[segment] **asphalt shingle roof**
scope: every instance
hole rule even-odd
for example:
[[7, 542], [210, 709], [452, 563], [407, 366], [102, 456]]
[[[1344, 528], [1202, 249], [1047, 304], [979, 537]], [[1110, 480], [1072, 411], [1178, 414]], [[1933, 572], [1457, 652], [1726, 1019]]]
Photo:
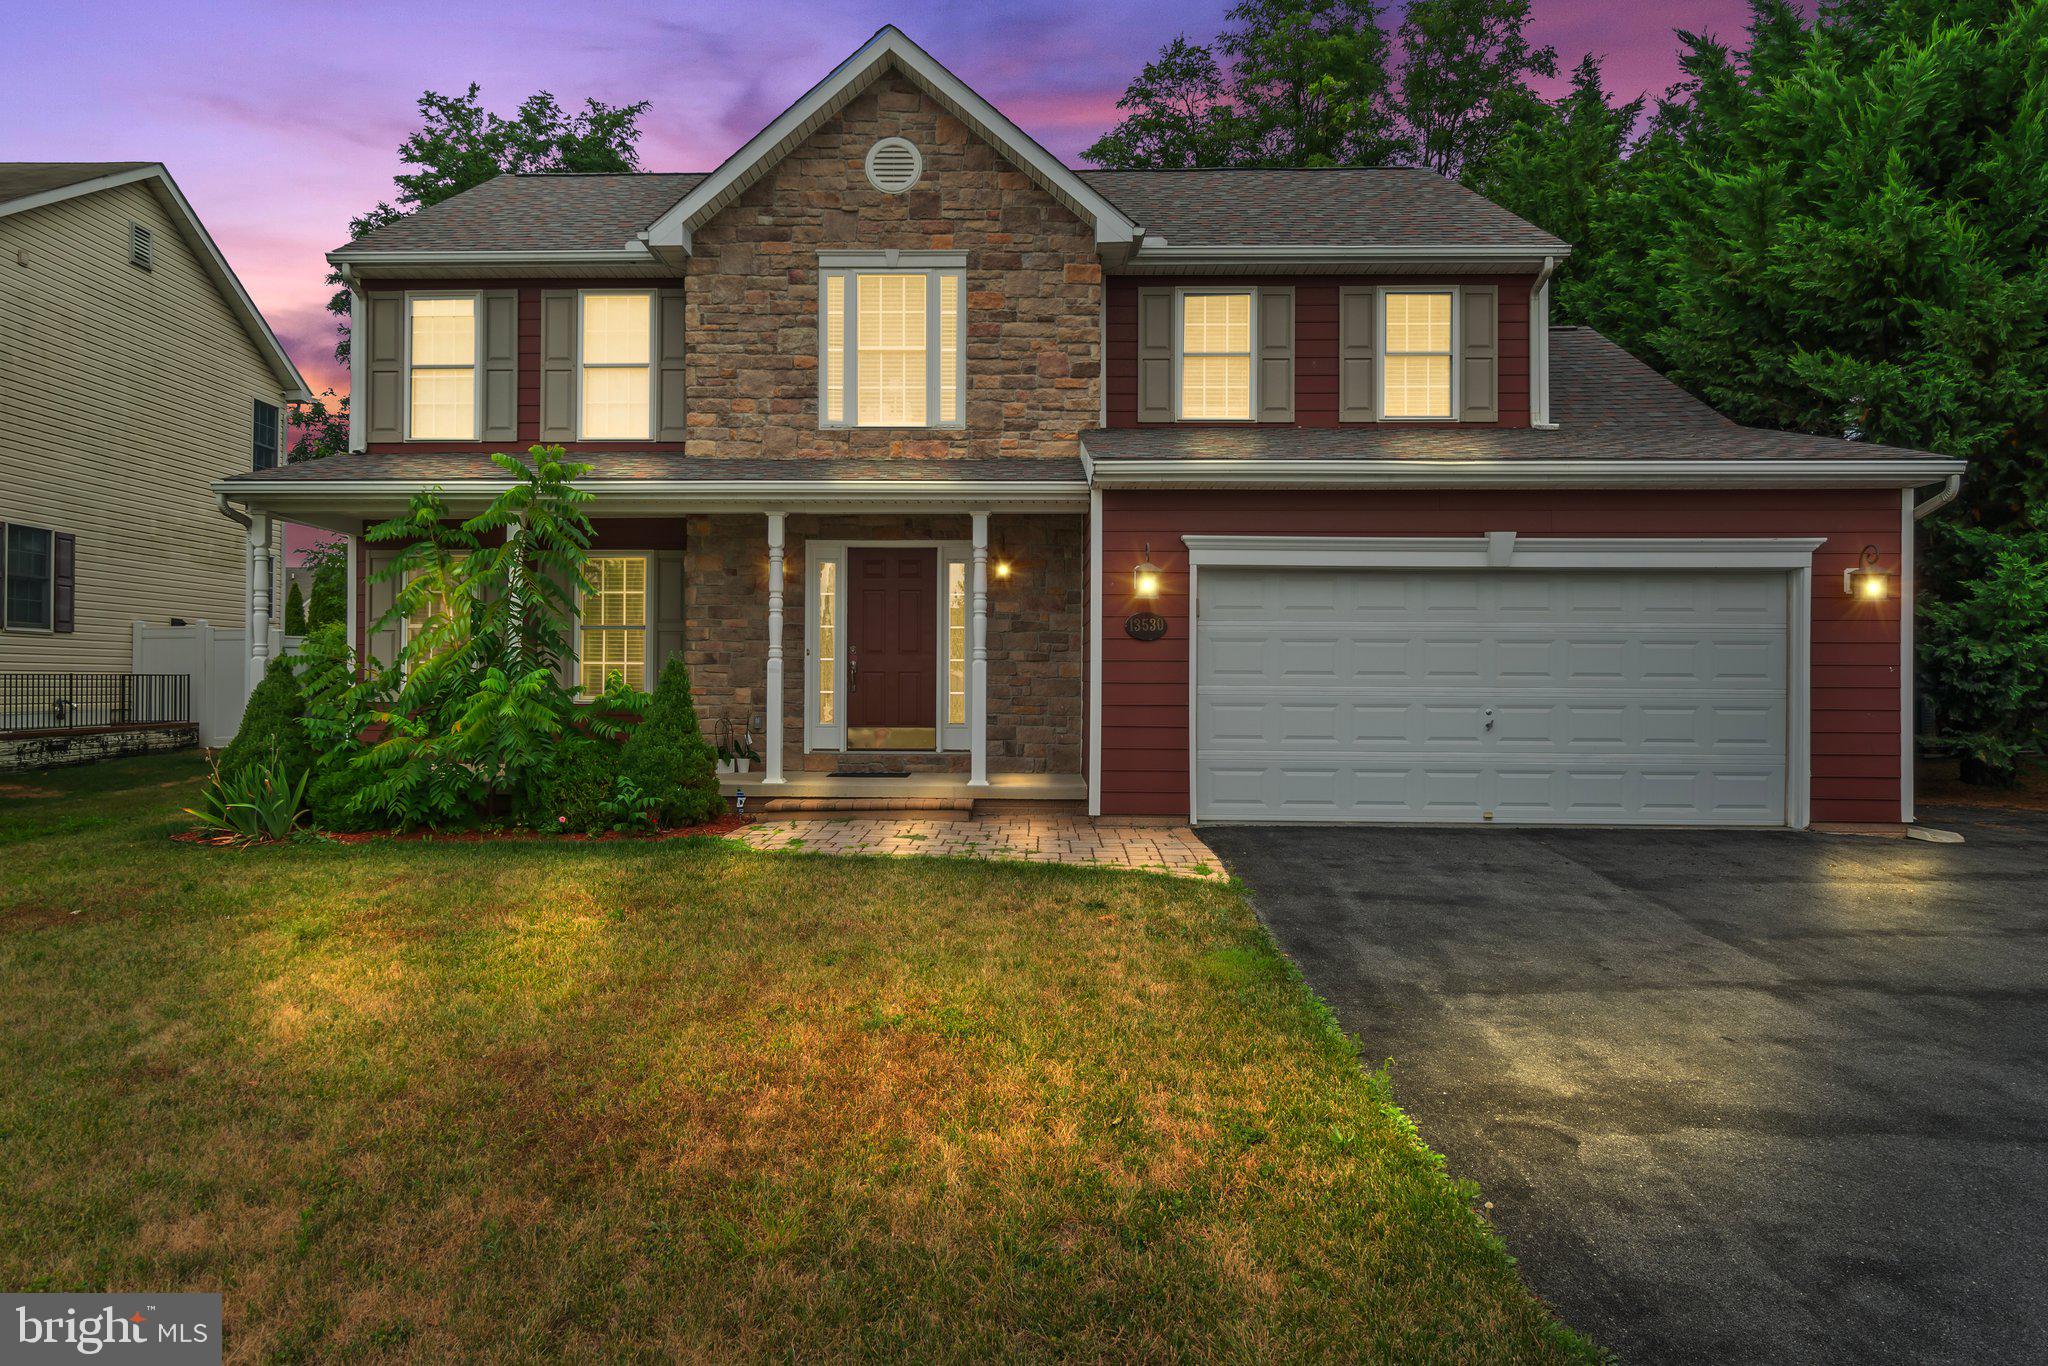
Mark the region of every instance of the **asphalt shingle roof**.
[[1106, 466], [1121, 460], [1402, 460], [1613, 460], [1926, 459], [1928, 452], [1833, 438], [1747, 427], [1731, 421], [1592, 329], [1571, 327], [1551, 329], [1552, 414], [1558, 429], [1370, 424], [1330, 428], [1234, 427], [1153, 427], [1090, 430], [1081, 439], [1091, 459]]
[[[812, 456], [808, 457], [706, 457], [667, 452], [626, 452], [570, 456], [594, 467], [585, 480], [761, 481], [912, 481], [1083, 482], [1085, 476], [1079, 458], [979, 456], [929, 458]], [[468, 480], [503, 480], [506, 476], [485, 453], [409, 451], [390, 454], [346, 454], [233, 476], [229, 482], [274, 482], [315, 483], [389, 479], [453, 484]]]
[[146, 168], [157, 163], [132, 161], [128, 162], [0, 162], [0, 204], [107, 176]]
[[350, 251], [603, 250], [623, 248], [704, 178], [702, 174], [638, 173], [507, 173], [443, 202], [420, 210], [346, 245]]
[[1171, 171], [1079, 171], [1082, 178], [1143, 227], [1148, 236], [1163, 236], [1169, 245], [1326, 246], [1430, 245], [1527, 247], [1534, 251], [1562, 251], [1565, 244], [1452, 180], [1419, 168], [1225, 169]]

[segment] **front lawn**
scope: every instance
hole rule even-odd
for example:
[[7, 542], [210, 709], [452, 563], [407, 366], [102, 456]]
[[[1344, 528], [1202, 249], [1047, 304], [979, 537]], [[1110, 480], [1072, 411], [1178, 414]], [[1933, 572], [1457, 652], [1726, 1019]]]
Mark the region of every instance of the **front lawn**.
[[937, 860], [847, 860], [750, 852], [729, 842], [295, 844], [232, 852], [169, 842], [201, 769], [186, 755], [0, 779], [0, 1289], [223, 1290], [230, 1360], [806, 1356], [1326, 1357], [1479, 1361], [1585, 1359], [1593, 1355], [1526, 1293], [1506, 1255], [1273, 947], [1237, 890], [1138, 874]]

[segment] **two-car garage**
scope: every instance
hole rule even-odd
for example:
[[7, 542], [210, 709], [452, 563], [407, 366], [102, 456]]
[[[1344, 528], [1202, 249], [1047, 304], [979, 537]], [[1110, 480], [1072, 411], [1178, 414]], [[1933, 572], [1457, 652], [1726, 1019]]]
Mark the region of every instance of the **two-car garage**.
[[1813, 543], [1729, 543], [1729, 549], [1559, 545], [1547, 556], [1530, 543], [1418, 542], [1324, 543], [1293, 565], [1285, 547], [1221, 537], [1194, 546], [1192, 799], [1197, 820], [1783, 825], [1795, 808], [1793, 637], [1800, 573], [1785, 566], [1810, 559]]

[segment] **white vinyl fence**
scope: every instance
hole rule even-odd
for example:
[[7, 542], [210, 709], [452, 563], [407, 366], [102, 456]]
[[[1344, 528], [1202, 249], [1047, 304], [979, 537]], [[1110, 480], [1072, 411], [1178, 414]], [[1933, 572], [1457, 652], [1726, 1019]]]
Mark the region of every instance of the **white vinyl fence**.
[[[248, 693], [248, 640], [246, 631], [217, 628], [202, 620], [183, 626], [156, 626], [138, 622], [133, 624], [133, 672], [190, 675], [192, 716], [198, 727], [200, 744], [213, 749], [227, 744], [238, 729]], [[273, 628], [270, 643], [270, 657], [297, 645], [297, 638], [286, 638]]]

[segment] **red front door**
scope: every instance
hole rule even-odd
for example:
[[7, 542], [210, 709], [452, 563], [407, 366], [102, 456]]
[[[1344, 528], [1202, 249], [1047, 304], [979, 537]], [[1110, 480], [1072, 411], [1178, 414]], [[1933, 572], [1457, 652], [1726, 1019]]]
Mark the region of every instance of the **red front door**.
[[851, 548], [848, 552], [848, 749], [937, 749], [938, 642], [937, 637], [937, 550], [930, 548]]

